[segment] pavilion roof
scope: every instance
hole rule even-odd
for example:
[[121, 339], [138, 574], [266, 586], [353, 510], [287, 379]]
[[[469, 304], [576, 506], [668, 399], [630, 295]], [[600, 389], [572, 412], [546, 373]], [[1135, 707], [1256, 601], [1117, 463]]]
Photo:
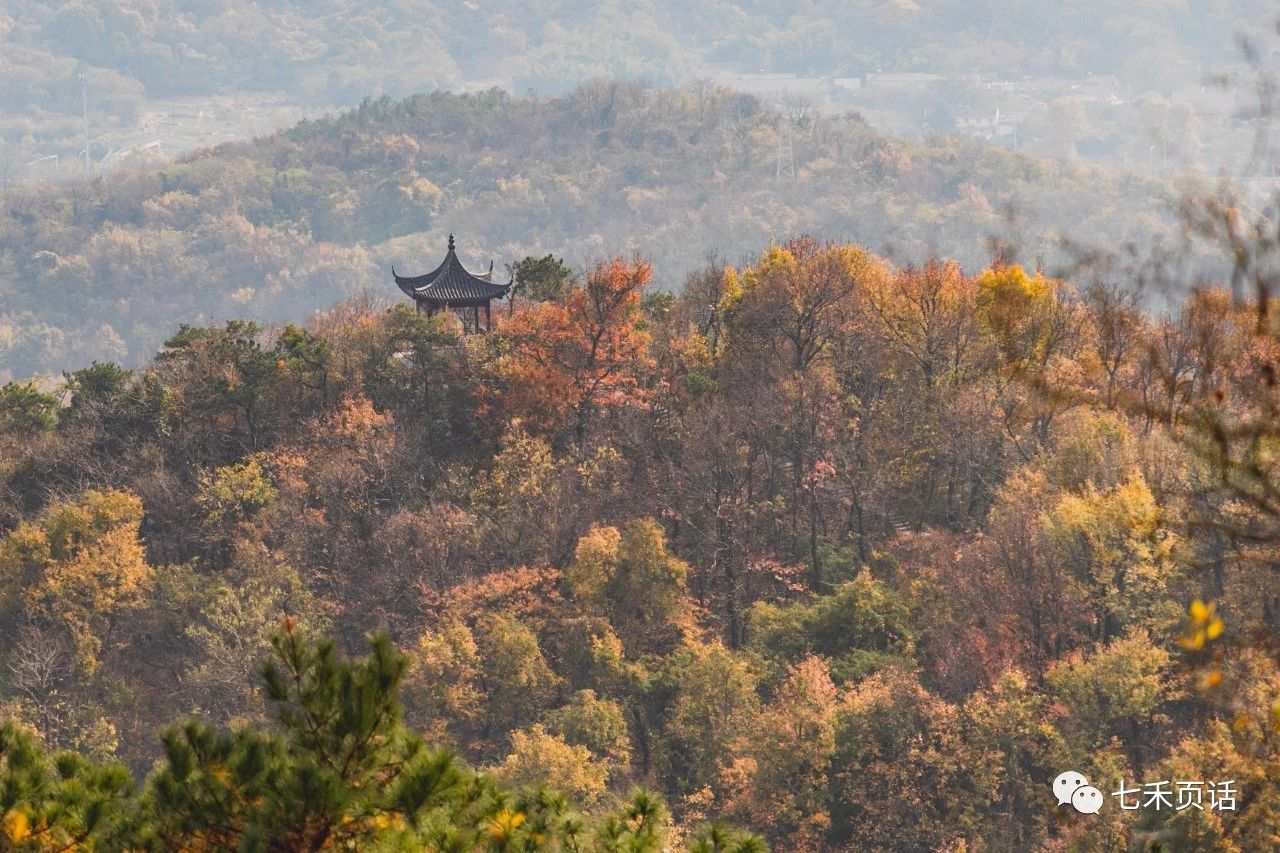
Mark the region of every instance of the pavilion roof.
[[466, 270], [458, 258], [455, 249], [454, 236], [449, 234], [447, 256], [436, 269], [423, 275], [411, 277], [401, 276], [392, 271], [397, 284], [403, 292], [416, 300], [444, 306], [461, 307], [483, 306], [493, 299], [507, 296], [512, 283], [497, 284], [492, 281], [492, 261], [488, 272], [482, 275], [476, 275]]

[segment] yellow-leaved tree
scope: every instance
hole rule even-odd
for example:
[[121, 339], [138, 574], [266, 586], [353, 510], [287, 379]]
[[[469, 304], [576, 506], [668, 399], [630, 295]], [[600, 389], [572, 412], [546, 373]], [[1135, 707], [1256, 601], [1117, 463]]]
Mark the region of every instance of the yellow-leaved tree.
[[686, 588], [689, 566], [668, 551], [664, 530], [654, 519], [642, 518], [631, 521], [621, 532], [611, 527], [595, 527], [579, 540], [574, 560], [565, 573], [566, 584], [575, 600], [588, 609], [607, 616], [630, 654], [669, 653], [692, 627], [692, 611]]
[[97, 669], [101, 650], [119, 616], [141, 605], [154, 577], [138, 533], [144, 512], [139, 497], [128, 492], [115, 490], [93, 491], [75, 500], [53, 506], [32, 522], [23, 522], [0, 543], [0, 577], [3, 583], [5, 609], [12, 615], [66, 631], [75, 649], [77, 664], [89, 675]]
[[1098, 625], [1098, 639], [1107, 641], [1136, 626], [1158, 632], [1171, 630], [1181, 615], [1172, 593], [1184, 572], [1179, 556], [1180, 540], [1141, 473], [1136, 471], [1112, 489], [1100, 490], [1088, 485], [1082, 494], [1064, 496], [1047, 519], [1049, 534], [1069, 570], [1086, 585]]
[[498, 779], [517, 788], [547, 784], [565, 793], [576, 803], [587, 806], [593, 806], [604, 796], [609, 772], [609, 762], [596, 756], [585, 746], [568, 743], [563, 736], [547, 732], [543, 724], [534, 724], [531, 728], [512, 731], [512, 751], [494, 771]]

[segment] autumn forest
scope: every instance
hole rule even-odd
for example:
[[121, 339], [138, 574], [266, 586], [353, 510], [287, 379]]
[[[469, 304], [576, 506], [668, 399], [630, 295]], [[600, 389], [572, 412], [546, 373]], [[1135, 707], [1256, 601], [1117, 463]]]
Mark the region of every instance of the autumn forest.
[[462, 0], [0, 0], [0, 853], [420, 853], [1256, 853], [1280, 849], [1280, 139], [1280, 19], [1271, 0], [1076, 0], [859, 0], [855, 2]]
[[[1200, 289], [1159, 315], [1107, 281], [1066, 281], [999, 256], [977, 270], [944, 259], [898, 265], [857, 245], [799, 236], [762, 246], [748, 264], [706, 263], [673, 291], [654, 288], [644, 255], [603, 258], [576, 272], [553, 255], [514, 264], [517, 297], [495, 309], [493, 332], [464, 336], [458, 319], [352, 297], [300, 324], [182, 326], [140, 367], [95, 362], [50, 387], [15, 381], [0, 389], [0, 607], [5, 727], [0, 732], [2, 828], [15, 845], [104, 849], [400, 849], [983, 850], [1268, 849], [1280, 823], [1276, 633], [1275, 320], [1268, 294]], [[1058, 808], [1048, 783], [1064, 768], [1082, 772], [1108, 795], [1126, 780], [1235, 780], [1238, 810], [1105, 808], [1095, 816]]]

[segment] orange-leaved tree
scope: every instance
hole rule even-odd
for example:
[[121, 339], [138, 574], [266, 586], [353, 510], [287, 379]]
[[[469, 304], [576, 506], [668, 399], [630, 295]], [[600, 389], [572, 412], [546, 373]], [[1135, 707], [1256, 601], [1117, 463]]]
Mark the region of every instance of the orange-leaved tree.
[[500, 328], [505, 339], [499, 369], [509, 383], [507, 403], [512, 413], [549, 427], [559, 424], [566, 415], [571, 416], [576, 446], [583, 448], [593, 416], [602, 408], [642, 401], [644, 377], [653, 364], [649, 351], [649, 334], [644, 327], [640, 308], [642, 291], [651, 278], [652, 265], [638, 258], [628, 261], [619, 257], [598, 263], [589, 271], [584, 285], [570, 286], [561, 299], [528, 306], [516, 311]]

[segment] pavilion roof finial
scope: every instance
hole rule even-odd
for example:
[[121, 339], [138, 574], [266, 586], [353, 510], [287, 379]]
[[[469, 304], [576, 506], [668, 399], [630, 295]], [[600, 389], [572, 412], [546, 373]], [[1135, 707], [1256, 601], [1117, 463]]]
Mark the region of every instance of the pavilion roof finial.
[[454, 235], [451, 232], [448, 237], [448, 251], [454, 251], [455, 245]]

